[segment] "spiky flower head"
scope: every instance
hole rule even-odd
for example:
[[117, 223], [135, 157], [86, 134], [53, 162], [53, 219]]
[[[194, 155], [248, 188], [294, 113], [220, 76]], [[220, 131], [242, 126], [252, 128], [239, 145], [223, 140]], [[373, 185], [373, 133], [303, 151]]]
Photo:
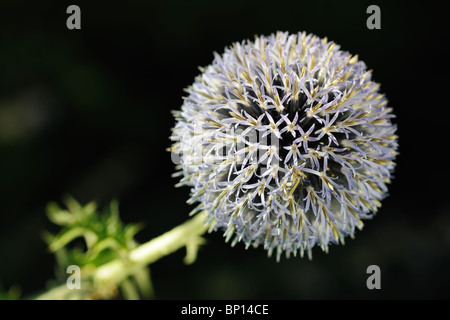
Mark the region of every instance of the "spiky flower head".
[[346, 236], [353, 236], [356, 228], [362, 229], [364, 219], [372, 218], [386, 195], [394, 165], [397, 146], [396, 126], [391, 123], [392, 114], [385, 97], [379, 90], [379, 85], [371, 80], [371, 71], [366, 70], [366, 65], [334, 43], [307, 33], [292, 34], [280, 32], [267, 36], [262, 36], [228, 46], [222, 56], [216, 53], [212, 64], [206, 67], [189, 88], [181, 110], [174, 112], [177, 122], [171, 138], [174, 142], [172, 148], [183, 177], [179, 185], [192, 186], [192, 195], [189, 203], [199, 202], [198, 210], [206, 210], [214, 229], [224, 229], [227, 241], [233, 239], [232, 245], [242, 240], [247, 246], [263, 245], [270, 255], [276, 248], [278, 260], [283, 251], [287, 255], [308, 252], [317, 244], [326, 252], [330, 243], [343, 243]]

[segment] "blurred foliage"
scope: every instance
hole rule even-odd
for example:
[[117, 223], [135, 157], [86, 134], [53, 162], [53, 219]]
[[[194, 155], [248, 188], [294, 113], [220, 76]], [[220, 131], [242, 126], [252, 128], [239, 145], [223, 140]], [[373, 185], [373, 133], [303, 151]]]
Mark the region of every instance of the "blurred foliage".
[[17, 300], [19, 299], [21, 295], [21, 291], [18, 286], [13, 286], [8, 290], [4, 290], [2, 286], [0, 284], [0, 300]]
[[[49, 246], [49, 250], [55, 253], [58, 266], [57, 278], [63, 283], [67, 277], [66, 270], [68, 266], [73, 265], [80, 267], [83, 278], [83, 286], [88, 286], [90, 294], [81, 298], [111, 298], [117, 293], [115, 288], [98, 288], [96, 283], [92, 283], [93, 272], [99, 267], [113, 260], [126, 260], [130, 251], [138, 246], [134, 238], [142, 226], [136, 224], [130, 224], [124, 225], [119, 216], [118, 201], [113, 201], [101, 213], [97, 212], [97, 206], [94, 201], [82, 206], [73, 198], [67, 198], [66, 203], [67, 209], [62, 209], [54, 202], [48, 204], [47, 209], [48, 218], [62, 229], [55, 235], [45, 232], [44, 237]], [[142, 267], [134, 271], [129, 279], [125, 279], [119, 285], [123, 297], [128, 299], [149, 298], [153, 296], [152, 286], [150, 280], [148, 267]], [[76, 297], [80, 298], [80, 292]], [[87, 289], [83, 288], [85, 294]]]
[[[129, 251], [137, 246], [134, 237], [140, 229], [140, 226], [136, 224], [128, 224], [125, 227], [119, 217], [118, 205], [118, 201], [112, 201], [109, 207], [102, 213], [97, 213], [97, 207], [95, 203], [91, 202], [82, 207], [74, 198], [70, 198], [66, 202], [68, 210], [63, 210], [54, 202], [50, 203], [47, 208], [47, 215], [52, 222], [62, 228], [60, 232], [56, 235], [52, 235], [47, 233], [45, 237], [51, 251], [56, 252], [60, 250], [64, 253], [64, 265], [68, 265], [73, 264], [86, 267], [92, 266], [94, 268], [116, 258], [125, 259]], [[86, 246], [86, 250], [79, 247], [75, 247], [70, 250], [66, 249], [68, 245], [80, 236], [84, 239]]]

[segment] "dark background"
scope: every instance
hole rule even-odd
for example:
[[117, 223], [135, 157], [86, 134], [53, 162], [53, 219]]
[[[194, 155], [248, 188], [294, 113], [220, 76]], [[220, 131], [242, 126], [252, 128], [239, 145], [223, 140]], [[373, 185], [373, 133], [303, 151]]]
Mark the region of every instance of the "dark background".
[[[50, 200], [61, 202], [65, 195], [71, 195], [83, 203], [95, 199], [102, 207], [112, 199], [120, 199], [121, 216], [125, 222], [145, 221], [146, 227], [137, 237], [143, 242], [183, 222], [192, 208], [185, 203], [189, 195], [188, 188], [175, 188], [176, 179], [170, 178], [174, 168], [168, 152], [170, 128], [175, 125], [170, 110], [181, 108], [183, 89], [193, 82], [200, 66], [208, 65], [213, 59], [212, 51], [222, 53], [226, 45], [260, 34], [268, 35], [278, 30], [294, 33], [305, 30], [338, 43], [342, 49], [357, 54], [368, 65], [397, 116], [400, 154], [390, 193], [376, 217], [343, 246], [331, 246], [329, 255], [314, 249], [312, 262], [298, 257], [276, 263], [263, 249], [244, 249], [240, 243], [234, 249], [224, 242], [221, 233], [207, 234], [208, 244], [201, 249], [197, 262], [189, 267], [182, 264], [184, 252], [180, 251], [152, 265], [152, 277], [158, 299], [241, 299], [450, 298], [450, 202], [448, 198], [448, 116], [448, 57], [445, 10], [427, 2], [337, 1], [172, 1], [72, 1], [5, 1], [0, 3], [0, 281], [5, 289], [18, 284], [24, 296], [44, 288], [47, 281], [54, 277], [54, 261], [41, 237], [42, 230], [55, 230], [45, 215], [45, 206]], [[82, 30], [66, 29], [66, 8], [71, 3], [81, 7]], [[373, 263], [381, 267], [382, 290], [366, 289], [366, 268]], [[366, 9], [372, 3], [381, 7], [381, 30], [368, 30]]]

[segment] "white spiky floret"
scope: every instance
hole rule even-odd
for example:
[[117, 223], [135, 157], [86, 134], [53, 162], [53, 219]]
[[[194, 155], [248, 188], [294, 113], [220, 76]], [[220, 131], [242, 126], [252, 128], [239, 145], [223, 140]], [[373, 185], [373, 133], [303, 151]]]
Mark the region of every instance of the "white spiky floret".
[[200, 202], [196, 210], [207, 210], [214, 229], [224, 229], [227, 241], [233, 238], [232, 244], [242, 241], [248, 246], [263, 245], [270, 255], [276, 248], [278, 260], [283, 251], [287, 255], [308, 252], [317, 245], [327, 252], [329, 243], [344, 243], [344, 238], [363, 226], [362, 220], [371, 218], [387, 194], [387, 186], [394, 168], [397, 145], [396, 126], [390, 121], [394, 116], [384, 95], [379, 92], [379, 85], [371, 80], [371, 73], [363, 62], [334, 43], [305, 32], [291, 35], [286, 32], [278, 32], [269, 36], [261, 36], [229, 46], [222, 55], [215, 53], [212, 64], [204, 68], [193, 84], [189, 87], [181, 110], [174, 112], [177, 122], [171, 138], [174, 142], [171, 150], [179, 156], [179, 174], [184, 176], [179, 184], [191, 186], [192, 194], [189, 203]]

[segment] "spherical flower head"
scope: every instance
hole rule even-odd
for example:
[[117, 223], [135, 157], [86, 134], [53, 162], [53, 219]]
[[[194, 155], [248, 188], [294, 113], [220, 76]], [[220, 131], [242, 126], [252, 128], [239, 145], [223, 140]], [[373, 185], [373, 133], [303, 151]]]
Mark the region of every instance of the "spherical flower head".
[[174, 142], [171, 149], [179, 158], [179, 174], [183, 176], [179, 185], [188, 185], [193, 189], [189, 203], [200, 202], [197, 210], [206, 210], [213, 230], [222, 229], [227, 241], [233, 238], [232, 245], [242, 240], [247, 247], [263, 245], [270, 255], [276, 250], [278, 260], [283, 251], [287, 255], [307, 252], [310, 258], [312, 248], [317, 245], [327, 252], [330, 243], [344, 243], [344, 238], [363, 226], [362, 220], [371, 218], [380, 206], [392, 174], [397, 147], [396, 126], [391, 123], [392, 114], [385, 97], [379, 90], [379, 85], [371, 80], [371, 71], [366, 70], [366, 65], [334, 43], [307, 33], [292, 34], [279, 32], [268, 36], [263, 36], [231, 45], [222, 55], [216, 53], [212, 64], [204, 68], [193, 84], [189, 87], [181, 111], [174, 112], [177, 122], [171, 138]]

